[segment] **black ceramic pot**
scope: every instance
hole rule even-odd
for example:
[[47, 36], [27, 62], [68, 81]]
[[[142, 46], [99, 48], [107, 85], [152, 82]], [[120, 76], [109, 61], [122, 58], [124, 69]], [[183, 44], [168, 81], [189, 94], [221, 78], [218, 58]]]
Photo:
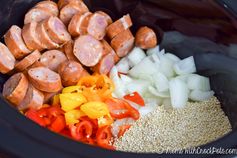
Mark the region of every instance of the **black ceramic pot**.
[[[236, 20], [237, 0], [220, 0], [216, 1], [212, 0], [143, 0], [85, 0], [91, 10], [102, 10], [108, 13], [115, 19], [129, 12], [134, 22], [133, 33], [140, 25], [147, 25], [153, 28], [159, 37], [159, 42], [162, 47], [182, 58], [193, 55], [198, 69], [198, 73], [210, 77], [212, 89], [216, 92], [216, 95], [222, 104], [223, 109], [230, 120], [233, 130], [232, 132], [217, 140], [200, 147], [203, 148], [218, 147], [225, 148], [237, 148], [237, 22]], [[231, 157], [234, 155], [177, 155], [140, 154], [110, 151], [76, 142], [51, 132], [37, 125], [26, 118], [14, 109], [1, 95], [0, 104], [0, 153], [0, 157], [49, 158], [131, 158], [186, 157]], [[41, 0], [0, 0], [0, 31], [1, 41], [4, 34], [9, 27], [14, 24], [22, 26], [24, 14], [36, 3]], [[8, 76], [0, 75], [0, 90], [2, 90], [2, 86]]]

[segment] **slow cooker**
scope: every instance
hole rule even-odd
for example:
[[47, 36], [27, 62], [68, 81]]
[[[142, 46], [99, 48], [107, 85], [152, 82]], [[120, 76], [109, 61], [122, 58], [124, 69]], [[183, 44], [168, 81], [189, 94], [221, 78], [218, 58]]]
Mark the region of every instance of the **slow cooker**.
[[[156, 32], [159, 38], [160, 46], [182, 58], [193, 55], [197, 66], [198, 73], [210, 77], [211, 81], [211, 85], [222, 105], [222, 107], [229, 119], [234, 130], [218, 140], [202, 146], [200, 148], [207, 149], [212, 147], [226, 149], [237, 148], [237, 18], [237, 0], [136, 0], [84, 0], [92, 11], [101, 10], [107, 12], [111, 17], [115, 19], [127, 13], [131, 15], [134, 23], [133, 32], [140, 26], [146, 25], [152, 27]], [[52, 157], [61, 158], [120, 158], [122, 157], [131, 158], [186, 157], [232, 157], [235, 155], [207, 155], [161, 154], [140, 154], [106, 150], [77, 142], [51, 132], [49, 130], [42, 128], [22, 115], [1, 96], [0, 103], [0, 158], [7, 158], [13, 157], [36, 158]], [[41, 0], [0, 0], [0, 28], [1, 42], [4, 34], [11, 25], [15, 24], [21, 26], [23, 25], [23, 18], [28, 9]], [[4, 75], [0, 75], [0, 89], [2, 92], [2, 87], [8, 76]], [[189, 40], [183, 40], [184, 37]]]

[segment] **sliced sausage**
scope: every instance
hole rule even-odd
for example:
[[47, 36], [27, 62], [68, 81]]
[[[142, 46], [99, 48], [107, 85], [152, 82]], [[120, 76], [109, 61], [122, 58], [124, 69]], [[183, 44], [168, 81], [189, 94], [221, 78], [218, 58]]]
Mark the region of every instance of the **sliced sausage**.
[[5, 98], [10, 102], [16, 106], [17, 106], [21, 103], [24, 98], [28, 88], [28, 81], [26, 77], [23, 73], [16, 73], [8, 79], [5, 83], [3, 87], [3, 91], [2, 93]]
[[87, 30], [91, 16], [94, 15], [90, 12], [88, 12], [84, 14], [82, 18], [81, 25], [80, 23], [79, 31], [80, 35], [86, 35], [87, 34]]
[[111, 53], [110, 53], [106, 55], [100, 60], [99, 64], [96, 65], [93, 69], [94, 72], [101, 74], [108, 74], [112, 68], [115, 64], [114, 59], [114, 55]]
[[113, 49], [114, 49], [116, 53], [119, 57], [123, 57], [127, 55], [129, 51], [133, 48], [134, 44], [134, 37], [129, 29], [126, 30], [120, 33], [111, 41], [111, 45]]
[[58, 71], [61, 77], [63, 86], [69, 86], [76, 85], [80, 79], [82, 71], [84, 70], [80, 63], [73, 61], [69, 61], [62, 63], [60, 66], [59, 71]]
[[120, 59], [113, 49], [108, 43], [106, 40], [102, 40], [101, 42], [103, 45], [103, 56], [107, 55], [108, 54], [112, 54], [114, 57], [114, 62], [117, 63]]
[[67, 58], [64, 54], [63, 52], [56, 50], [51, 50], [44, 52], [41, 57], [39, 61], [45, 66], [54, 71], [57, 72], [58, 68], [59, 67], [61, 63], [65, 62], [67, 59]]
[[45, 67], [36, 67], [28, 70], [28, 73], [29, 79], [33, 86], [38, 89], [44, 92], [56, 92], [60, 90], [62, 88], [61, 79], [58, 73], [55, 72]]
[[70, 41], [69, 41], [63, 46], [64, 50], [64, 52], [68, 60], [78, 61], [78, 60], [73, 53], [73, 49], [74, 41], [72, 40]]
[[38, 3], [35, 5], [35, 8], [43, 8], [47, 10], [54, 16], [58, 16], [59, 12], [59, 11], [58, 7], [56, 3], [52, 1], [42, 1]]
[[145, 27], [141, 27], [137, 32], [135, 38], [135, 42], [136, 46], [137, 46], [143, 49], [147, 49], [155, 47], [157, 44], [157, 38], [155, 32], [150, 28], [146, 26]]
[[29, 84], [26, 94], [23, 100], [19, 106], [18, 107], [19, 110], [25, 110], [30, 108], [33, 109], [40, 109], [42, 107], [44, 99], [44, 94], [40, 91], [35, 88], [30, 84]]
[[9, 72], [14, 69], [15, 62], [15, 58], [14, 57], [7, 47], [3, 44], [0, 41], [0, 72], [4, 74], [8, 73]]
[[25, 25], [24, 26], [22, 30], [22, 36], [26, 45], [31, 51], [36, 50], [36, 49], [40, 51], [46, 48], [46, 47], [40, 40], [37, 31], [36, 33], [37, 22], [32, 22], [30, 23], [29, 23]]
[[89, 35], [83, 35], [76, 39], [75, 42], [73, 50], [74, 55], [75, 55], [80, 62], [84, 65], [88, 67], [92, 67], [96, 65], [98, 63], [102, 56], [103, 51], [103, 47], [100, 41], [97, 40], [93, 37]]
[[61, 9], [65, 6], [70, 3], [77, 3], [77, 1], [83, 1], [81, 0], [59, 0], [57, 4], [58, 4], [59, 9]]
[[[76, 37], [80, 35], [86, 34], [87, 31], [86, 30], [87, 27], [89, 22], [89, 18], [88, 17], [93, 13], [89, 12], [87, 12], [83, 14], [79, 13], [75, 14], [72, 18], [68, 26], [68, 30], [70, 34], [74, 37]], [[85, 33], [82, 32], [84, 31]]]
[[24, 24], [27, 24], [33, 22], [39, 22], [48, 18], [53, 15], [46, 9], [44, 8], [33, 8], [27, 12], [24, 19]]
[[87, 29], [87, 33], [89, 34], [98, 40], [102, 40], [104, 37], [106, 33], [106, 28], [108, 25], [108, 24], [107, 20], [105, 16], [99, 13], [95, 13], [90, 17]]
[[112, 24], [113, 22], [110, 16], [106, 13], [102, 11], [97, 11], [94, 13], [98, 13], [102, 15], [106, 18], [108, 25]]
[[124, 16], [107, 27], [107, 36], [111, 39], [113, 39], [115, 36], [131, 27], [132, 25], [132, 21], [129, 14], [128, 14]]
[[40, 59], [41, 55], [39, 51], [37, 50], [35, 50], [35, 51], [27, 56], [23, 59], [17, 63], [16, 62], [15, 69], [18, 71], [23, 71], [25, 70], [32, 65], [37, 61]]
[[67, 31], [66, 27], [65, 26], [59, 18], [55, 17], [51, 17], [44, 22], [44, 26], [50, 38], [55, 42], [59, 44], [61, 44], [66, 43], [66, 42], [71, 40], [71, 36], [70, 35]]
[[71, 20], [68, 26], [68, 30], [71, 35], [71, 36], [76, 37], [80, 35], [80, 34], [79, 30], [82, 19], [83, 14], [82, 13], [78, 13], [74, 15]]
[[22, 32], [21, 28], [15, 25], [13, 25], [4, 36], [4, 40], [7, 46], [16, 59], [20, 59], [25, 56], [29, 54], [31, 52], [26, 46], [21, 35], [22, 33]]
[[85, 4], [83, 3], [85, 2], [79, 1], [75, 2], [73, 2], [66, 5], [60, 10], [60, 14], [59, 16], [63, 23], [67, 26], [72, 18], [76, 13], [82, 13], [82, 14], [89, 11], [89, 10]]
[[38, 24], [36, 28], [36, 31], [38, 35], [39, 39], [43, 44], [44, 45], [45, 45], [47, 49], [54, 49], [59, 47], [59, 44], [53, 41], [49, 36], [44, 26], [44, 21], [43, 21], [39, 23]]

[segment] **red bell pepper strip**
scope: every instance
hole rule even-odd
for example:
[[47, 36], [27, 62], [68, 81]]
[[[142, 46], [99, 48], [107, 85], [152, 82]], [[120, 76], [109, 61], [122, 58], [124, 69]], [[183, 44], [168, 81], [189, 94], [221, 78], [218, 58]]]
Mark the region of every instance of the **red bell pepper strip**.
[[41, 126], [45, 127], [47, 124], [43, 118], [39, 116], [36, 110], [31, 109], [29, 110], [25, 113], [25, 116], [33, 121]]
[[119, 127], [120, 131], [119, 129], [118, 138], [119, 138], [124, 135], [124, 133], [132, 126], [130, 125], [123, 125]]
[[103, 127], [98, 129], [96, 136], [96, 139], [97, 145], [101, 147], [106, 149], [115, 150], [115, 149], [112, 145], [111, 143], [112, 139], [111, 126], [105, 126]]
[[127, 102], [123, 100], [115, 98], [109, 98], [105, 100], [105, 102], [108, 106], [110, 113], [113, 118], [120, 119], [124, 118], [131, 117], [136, 120], [138, 120], [140, 116], [140, 113]]
[[135, 103], [141, 106], [145, 106], [145, 103], [143, 99], [138, 92], [134, 92], [131, 94], [125, 95], [124, 98], [125, 99]]

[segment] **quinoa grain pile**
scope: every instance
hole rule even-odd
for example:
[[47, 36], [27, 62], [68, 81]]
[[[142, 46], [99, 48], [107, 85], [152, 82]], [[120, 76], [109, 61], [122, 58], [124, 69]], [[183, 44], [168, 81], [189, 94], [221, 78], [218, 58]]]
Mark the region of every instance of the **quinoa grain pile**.
[[170, 107], [164, 106], [159, 106], [156, 110], [144, 117], [140, 119], [119, 139], [115, 140], [115, 146], [117, 150], [133, 152], [146, 152], [159, 153], [176, 150], [185, 149], [202, 145], [215, 140], [221, 137], [226, 134], [232, 130], [230, 123], [227, 117], [221, 108], [220, 103], [215, 96], [210, 99], [210, 100], [202, 102], [189, 102], [184, 109], [174, 109]]

